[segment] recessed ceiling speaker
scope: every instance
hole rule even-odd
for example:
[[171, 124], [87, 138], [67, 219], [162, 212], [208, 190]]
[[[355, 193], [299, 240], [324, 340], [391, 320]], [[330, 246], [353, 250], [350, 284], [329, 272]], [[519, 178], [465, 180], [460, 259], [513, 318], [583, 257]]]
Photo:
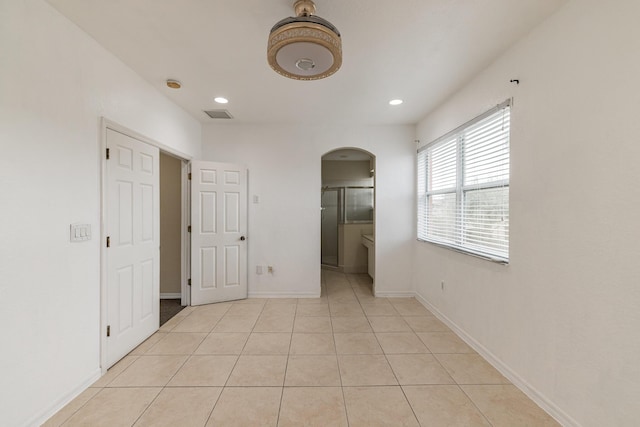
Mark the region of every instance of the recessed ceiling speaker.
[[269, 65], [278, 73], [288, 78], [299, 80], [315, 80], [329, 77], [339, 69], [342, 63], [342, 51], [341, 36], [336, 27], [326, 20], [315, 15], [316, 9], [314, 2], [310, 0], [297, 0], [294, 4], [295, 17], [285, 18], [274, 25], [269, 36], [267, 53]]

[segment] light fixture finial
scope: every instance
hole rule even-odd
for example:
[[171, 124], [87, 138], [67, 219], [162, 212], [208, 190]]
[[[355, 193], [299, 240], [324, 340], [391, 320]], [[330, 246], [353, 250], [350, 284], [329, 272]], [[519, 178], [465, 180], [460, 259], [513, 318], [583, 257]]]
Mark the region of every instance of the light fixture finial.
[[300, 17], [304, 16], [305, 17], [315, 15], [316, 11], [316, 6], [312, 0], [297, 0], [294, 4], [294, 9], [296, 16]]

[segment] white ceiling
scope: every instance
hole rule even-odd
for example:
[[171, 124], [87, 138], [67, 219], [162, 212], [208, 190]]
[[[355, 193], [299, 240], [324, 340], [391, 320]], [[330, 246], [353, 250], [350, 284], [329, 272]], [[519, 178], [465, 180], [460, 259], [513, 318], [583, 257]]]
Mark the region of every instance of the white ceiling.
[[[337, 26], [343, 41], [343, 66], [335, 75], [319, 81], [298, 81], [286, 79], [272, 71], [266, 60], [267, 37], [272, 26], [281, 19], [294, 14], [291, 0], [47, 0], [55, 7], [159, 90], [203, 123], [321, 123], [404, 124], [415, 123], [489, 64], [510, 46], [556, 10], [565, 0], [316, 0], [317, 14]], [[235, 119], [225, 121], [210, 119], [202, 110], [227, 108]], [[169, 78], [180, 80], [184, 86], [179, 90], [168, 89], [164, 82]], [[223, 107], [212, 100], [217, 96], [226, 97], [231, 101]], [[387, 102], [394, 98], [403, 98], [404, 104], [393, 108]]]

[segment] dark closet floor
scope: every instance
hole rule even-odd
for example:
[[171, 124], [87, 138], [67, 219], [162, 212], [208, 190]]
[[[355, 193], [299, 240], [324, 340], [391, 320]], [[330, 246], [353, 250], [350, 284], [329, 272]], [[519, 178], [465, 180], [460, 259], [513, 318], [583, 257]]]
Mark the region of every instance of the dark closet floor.
[[184, 308], [181, 304], [181, 299], [160, 299], [160, 327]]

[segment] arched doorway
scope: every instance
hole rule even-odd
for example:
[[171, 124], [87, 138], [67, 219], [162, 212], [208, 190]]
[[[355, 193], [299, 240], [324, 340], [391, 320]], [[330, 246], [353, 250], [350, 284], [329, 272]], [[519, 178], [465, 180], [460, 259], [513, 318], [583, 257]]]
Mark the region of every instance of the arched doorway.
[[321, 269], [337, 271], [348, 274], [368, 274], [373, 281], [375, 276], [375, 157], [369, 152], [356, 148], [342, 148], [328, 152], [322, 157], [321, 220]]

